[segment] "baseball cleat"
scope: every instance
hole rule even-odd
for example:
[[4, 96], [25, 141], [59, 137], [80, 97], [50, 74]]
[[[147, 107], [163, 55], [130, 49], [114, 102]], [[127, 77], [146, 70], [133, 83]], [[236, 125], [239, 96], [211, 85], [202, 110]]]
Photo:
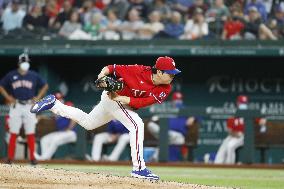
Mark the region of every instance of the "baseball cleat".
[[7, 164], [12, 164], [12, 160], [8, 158], [4, 163]]
[[34, 159], [35, 160], [31, 160], [30, 163], [33, 167], [34, 166], [38, 164], [38, 162]]
[[47, 96], [46, 96], [39, 101], [37, 102], [31, 107], [30, 112], [33, 113], [37, 113], [47, 110], [51, 109], [54, 106], [56, 99], [54, 95], [49, 95]]
[[154, 174], [149, 170], [146, 168], [145, 169], [138, 171], [133, 171], [131, 172], [131, 176], [136, 178], [140, 178], [152, 180], [159, 180], [159, 176], [158, 176]]

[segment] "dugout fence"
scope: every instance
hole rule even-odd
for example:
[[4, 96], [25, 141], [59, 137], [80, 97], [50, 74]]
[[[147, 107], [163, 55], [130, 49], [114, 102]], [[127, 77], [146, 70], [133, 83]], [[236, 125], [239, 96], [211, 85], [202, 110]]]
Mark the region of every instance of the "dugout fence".
[[[255, 151], [257, 148], [261, 150], [261, 162], [264, 163], [267, 155], [266, 152], [267, 149], [276, 147], [279, 148], [284, 148], [284, 122], [283, 124], [284, 116], [284, 109], [280, 108], [267, 108], [259, 110], [247, 109], [249, 110], [239, 110], [235, 108], [218, 107], [208, 106], [196, 106], [180, 110], [173, 108], [168, 108], [156, 106], [149, 107], [150, 108], [139, 110], [139, 114], [144, 118], [150, 117], [155, 114], [160, 116], [160, 123], [161, 127], [160, 132], [160, 139], [158, 143], [158, 146], [160, 150], [159, 157], [159, 162], [167, 162], [169, 157], [168, 150], [169, 145], [168, 140], [168, 125], [167, 118], [173, 116], [194, 116], [198, 118], [198, 124], [202, 127], [202, 122], [204, 118], [217, 119], [226, 119], [232, 116], [236, 116], [243, 117], [245, 121], [245, 137], [244, 145], [240, 151], [240, 155], [239, 160], [244, 163], [249, 164], [256, 162]], [[87, 147], [86, 134], [88, 132], [79, 126], [78, 133], [78, 141], [75, 146], [75, 153], [74, 157], [77, 159], [84, 159], [84, 155], [86, 152]], [[4, 139], [5, 139], [4, 116], [8, 114], [9, 106], [0, 106], [0, 150], [0, 157], [3, 158], [6, 156], [6, 145]], [[265, 133], [259, 133], [259, 127], [255, 123], [255, 119], [260, 117], [267, 118], [270, 122]], [[190, 156], [194, 156], [193, 151]], [[192, 161], [192, 157], [188, 159]], [[198, 148], [198, 145], [194, 148]]]

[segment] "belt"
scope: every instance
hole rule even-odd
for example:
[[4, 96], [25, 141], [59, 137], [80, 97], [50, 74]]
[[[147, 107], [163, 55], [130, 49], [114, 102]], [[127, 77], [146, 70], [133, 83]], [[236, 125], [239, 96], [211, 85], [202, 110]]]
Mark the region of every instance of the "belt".
[[30, 104], [32, 103], [32, 100], [16, 100], [16, 102], [23, 105]]

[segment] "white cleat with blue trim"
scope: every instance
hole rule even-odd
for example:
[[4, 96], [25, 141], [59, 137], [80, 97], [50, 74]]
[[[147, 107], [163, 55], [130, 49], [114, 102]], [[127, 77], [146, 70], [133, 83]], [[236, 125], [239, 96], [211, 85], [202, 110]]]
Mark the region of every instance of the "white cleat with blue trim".
[[132, 177], [145, 179], [154, 180], [159, 180], [159, 176], [158, 176], [154, 174], [149, 170], [146, 168], [145, 169], [138, 171], [132, 171], [131, 174]]
[[39, 101], [37, 102], [31, 107], [30, 112], [33, 113], [37, 113], [47, 110], [51, 109], [54, 105], [56, 100], [55, 96], [51, 94], [47, 96], [46, 96]]

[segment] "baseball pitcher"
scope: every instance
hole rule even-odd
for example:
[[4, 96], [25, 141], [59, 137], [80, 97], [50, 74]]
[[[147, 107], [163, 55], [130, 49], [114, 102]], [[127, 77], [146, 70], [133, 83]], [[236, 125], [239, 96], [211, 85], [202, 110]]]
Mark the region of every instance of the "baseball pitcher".
[[[98, 76], [98, 80], [96, 82], [97, 87], [104, 89], [99, 104], [88, 114], [77, 108], [67, 106], [61, 103], [52, 95], [48, 95], [38, 102], [32, 107], [31, 112], [36, 113], [50, 109], [53, 113], [72, 119], [87, 130], [91, 130], [97, 128], [114, 119], [119, 121], [129, 130], [131, 151], [133, 166], [131, 176], [139, 178], [143, 178], [155, 180], [159, 180], [159, 177], [146, 168], [145, 162], [143, 158], [144, 123], [135, 110], [157, 103], [162, 103], [167, 97], [171, 90], [171, 83], [175, 76], [181, 72], [176, 68], [174, 60], [170, 57], [158, 57], [154, 67], [152, 67], [141, 65], [111, 65], [104, 67]], [[116, 80], [111, 79], [108, 75], [113, 74]]]

